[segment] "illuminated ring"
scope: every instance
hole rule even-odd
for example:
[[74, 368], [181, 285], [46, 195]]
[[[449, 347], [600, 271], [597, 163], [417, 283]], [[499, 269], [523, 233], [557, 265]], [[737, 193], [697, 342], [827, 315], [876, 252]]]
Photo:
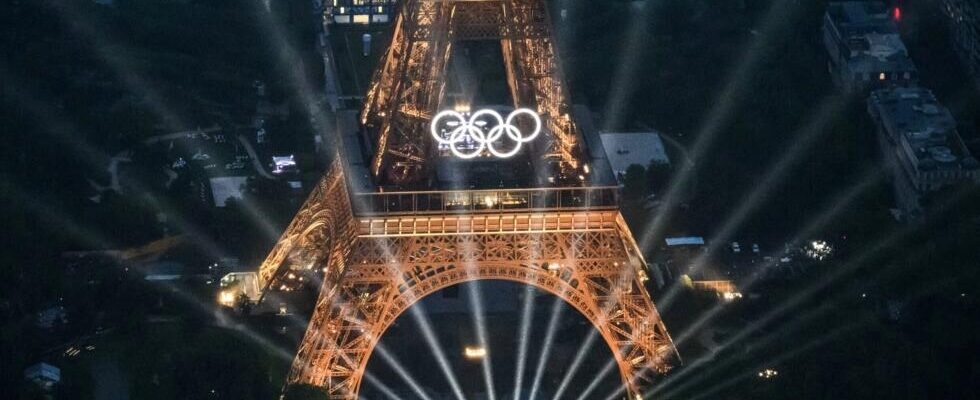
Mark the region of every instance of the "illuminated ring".
[[[515, 140], [524, 143], [528, 142], [536, 138], [540, 134], [542, 127], [540, 116], [533, 110], [526, 108], [521, 108], [515, 110], [509, 114], [505, 122], [506, 126], [513, 127], [517, 134], [516, 136], [508, 135]], [[532, 133], [528, 136], [524, 138], [522, 133], [513, 126], [513, 119], [520, 114], [525, 114], [530, 116], [533, 120], [535, 126]]]
[[430, 126], [430, 132], [433, 138], [435, 138], [440, 144], [450, 144], [451, 141], [442, 138], [437, 129], [439, 121], [446, 117], [454, 117], [459, 123], [460, 127], [468, 125], [468, 122], [462, 114], [453, 110], [446, 110], [441, 112], [434, 117]]
[[[493, 155], [499, 158], [508, 158], [513, 156], [519, 152], [524, 142], [521, 137], [521, 132], [516, 127], [509, 125], [498, 125], [491, 130], [488, 136], [489, 141], [487, 148]], [[496, 140], [502, 136], [505, 131], [508, 137], [516, 141], [514, 146], [509, 152], [502, 152], [496, 149]]]
[[[455, 129], [451, 134], [448, 142], [451, 152], [458, 157], [464, 159], [470, 159], [479, 156], [487, 146], [487, 142], [482, 130], [473, 125], [465, 124]], [[469, 134], [467, 135], [480, 145], [475, 150], [470, 153], [464, 153], [455, 146], [464, 140], [464, 134]]]
[[[542, 124], [539, 116], [532, 109], [522, 108], [512, 111], [505, 120], [497, 111], [489, 109], [483, 109], [471, 115], [468, 119], [462, 114], [453, 110], [445, 110], [437, 114], [432, 120], [430, 127], [430, 133], [437, 142], [448, 146], [451, 152], [456, 156], [463, 159], [470, 159], [478, 157], [485, 149], [498, 158], [508, 158], [518, 154], [523, 144], [535, 139], [541, 132]], [[513, 124], [514, 118], [523, 114], [530, 116], [534, 122], [534, 130], [529, 136], [525, 137], [518, 127]], [[441, 121], [447, 118], [455, 119], [459, 126], [452, 130], [447, 140], [441, 136], [438, 128]], [[494, 144], [505, 135], [516, 143], [510, 151], [499, 151]], [[496, 124], [486, 134], [477, 123], [480, 117], [489, 116], [495, 120]], [[457, 148], [457, 144], [464, 142], [467, 137], [477, 143], [479, 147], [468, 153]]]

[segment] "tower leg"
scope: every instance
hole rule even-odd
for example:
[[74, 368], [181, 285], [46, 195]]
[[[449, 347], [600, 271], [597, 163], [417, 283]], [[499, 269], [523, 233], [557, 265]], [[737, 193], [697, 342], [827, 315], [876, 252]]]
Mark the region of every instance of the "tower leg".
[[311, 384], [325, 388], [331, 399], [356, 399], [369, 357], [380, 338], [397, 317], [422, 298], [450, 286], [473, 280], [505, 280], [531, 285], [560, 297], [591, 321], [612, 350], [628, 393], [638, 393], [650, 384], [649, 375], [667, 370], [674, 350], [669, 336], [635, 269], [642, 264], [623, 225], [615, 224], [613, 229], [581, 230], [559, 230], [551, 232], [504, 232], [473, 234], [420, 235], [403, 234], [359, 236], [348, 251], [348, 265], [341, 276], [331, 277], [325, 281], [312, 319], [289, 376], [289, 382]]
[[[271, 288], [275, 288], [279, 278], [291, 269], [310, 269], [315, 267], [328, 268], [322, 272], [329, 274], [340, 274], [343, 269], [344, 250], [348, 248], [354, 237], [355, 226], [343, 170], [338, 156], [331, 165], [324, 177], [319, 182], [262, 264], [259, 269], [259, 285], [264, 293]], [[329, 263], [321, 262], [330, 259]]]

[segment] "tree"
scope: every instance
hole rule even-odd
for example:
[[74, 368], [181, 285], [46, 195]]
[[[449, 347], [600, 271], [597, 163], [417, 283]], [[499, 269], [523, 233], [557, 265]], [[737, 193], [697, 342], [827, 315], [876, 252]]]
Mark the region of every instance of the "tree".
[[235, 332], [220, 330], [204, 332], [190, 341], [191, 345], [182, 350], [173, 364], [175, 382], [181, 383], [175, 387], [177, 398], [184, 399], [208, 399], [219, 398], [249, 400], [269, 399], [273, 397], [274, 388], [269, 387], [269, 360], [263, 349], [248, 340], [238, 337]]
[[236, 302], [236, 308], [242, 316], [247, 316], [251, 313], [253, 306], [252, 302], [246, 294], [243, 292], [238, 295]]
[[632, 164], [627, 169], [624, 180], [624, 194], [627, 198], [634, 199], [640, 198], [648, 192], [647, 185], [646, 172], [643, 166], [636, 164]]
[[654, 193], [660, 194], [667, 188], [670, 181], [670, 176], [671, 168], [669, 164], [653, 161], [647, 168], [646, 172], [647, 182], [647, 187], [651, 189]]
[[315, 386], [304, 384], [299, 384], [295, 385], [289, 385], [285, 391], [283, 399], [286, 400], [327, 400], [327, 395], [323, 390]]

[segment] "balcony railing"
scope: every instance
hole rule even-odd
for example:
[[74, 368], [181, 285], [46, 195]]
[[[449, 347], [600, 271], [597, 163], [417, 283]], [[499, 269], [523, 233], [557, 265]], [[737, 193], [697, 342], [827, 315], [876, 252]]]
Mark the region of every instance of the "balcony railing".
[[435, 214], [545, 211], [614, 208], [618, 206], [618, 187], [586, 187], [584, 188], [561, 188], [486, 190], [436, 191], [369, 193], [353, 194], [355, 214], [360, 215], [392, 215]]

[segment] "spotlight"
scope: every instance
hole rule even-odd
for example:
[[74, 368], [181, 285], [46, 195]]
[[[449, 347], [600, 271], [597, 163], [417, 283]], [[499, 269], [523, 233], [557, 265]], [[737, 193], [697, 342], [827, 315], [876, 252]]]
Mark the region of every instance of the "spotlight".
[[807, 245], [804, 249], [805, 254], [812, 259], [816, 260], [821, 261], [829, 257], [833, 252], [833, 248], [826, 241], [820, 240], [814, 240]]
[[758, 373], [758, 377], [765, 380], [769, 380], [773, 379], [778, 375], [778, 371], [774, 369], [769, 368], [765, 368], [767, 369], [764, 369]]
[[480, 360], [484, 359], [487, 355], [487, 348], [480, 346], [466, 346], [464, 350], [464, 355], [467, 359], [476, 360]]
[[529, 398], [533, 399], [537, 397], [538, 390], [542, 381], [546, 363], [549, 357], [553, 342], [564, 306], [564, 300], [558, 296], [552, 306], [551, 313], [547, 327], [542, 351], [538, 360]]
[[235, 300], [234, 293], [230, 291], [221, 291], [219, 298], [219, 303], [224, 306], [228, 306], [229, 307], [233, 305]]
[[519, 344], [517, 359], [517, 365], [515, 373], [514, 393], [512, 398], [516, 400], [521, 398], [521, 393], [523, 385], [524, 374], [527, 358], [528, 341], [531, 329], [534, 304], [534, 287], [528, 286], [524, 294], [524, 299], [518, 338]]

